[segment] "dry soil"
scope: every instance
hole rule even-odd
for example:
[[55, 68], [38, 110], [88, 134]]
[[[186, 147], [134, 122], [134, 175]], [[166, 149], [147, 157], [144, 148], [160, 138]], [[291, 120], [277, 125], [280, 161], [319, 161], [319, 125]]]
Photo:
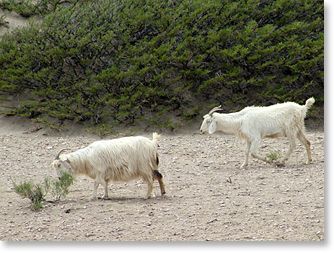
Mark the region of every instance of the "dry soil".
[[[164, 177], [167, 193], [164, 197], [160, 196], [158, 185], [155, 181], [155, 197], [149, 200], [145, 199], [146, 185], [140, 180], [123, 183], [116, 183], [109, 186], [109, 200], [91, 200], [93, 181], [83, 176], [76, 179], [66, 198], [57, 203], [47, 203], [41, 211], [35, 212], [29, 209], [30, 201], [22, 198], [13, 191], [12, 178], [17, 182], [29, 181], [40, 182], [46, 177], [55, 177], [55, 173], [50, 169], [50, 164], [57, 152], [64, 147], [75, 150], [100, 138], [82, 133], [68, 135], [64, 134], [51, 135], [35, 126], [0, 118], [0, 241], [43, 240], [134, 241], [177, 241], [181, 240], [196, 241], [233, 241], [237, 240], [266, 241], [286, 240], [291, 241], [319, 241], [324, 239], [324, 181], [325, 177], [324, 148], [324, 132], [307, 131], [307, 136], [312, 144], [313, 163], [305, 166], [306, 153], [303, 146], [299, 144], [285, 167], [278, 167], [252, 159], [246, 170], [239, 167], [244, 158], [244, 144], [234, 136], [218, 135], [200, 135], [195, 132], [179, 135], [163, 135], [159, 146], [160, 160], [159, 169]], [[288, 147], [287, 139], [265, 139], [260, 151], [264, 156], [272, 151], [286, 152]], [[151, 133], [142, 134], [151, 138]], [[99, 187], [99, 196], [104, 190]]]

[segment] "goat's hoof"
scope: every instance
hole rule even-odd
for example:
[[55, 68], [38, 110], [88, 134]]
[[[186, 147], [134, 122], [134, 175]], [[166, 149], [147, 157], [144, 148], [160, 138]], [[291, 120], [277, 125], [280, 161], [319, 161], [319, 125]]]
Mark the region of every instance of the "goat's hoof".
[[146, 198], [146, 199], [150, 199], [155, 197], [155, 194], [149, 194], [151, 195], [147, 195]]
[[280, 161], [273, 163], [278, 167], [285, 167], [285, 162], [284, 161], [278, 162]]

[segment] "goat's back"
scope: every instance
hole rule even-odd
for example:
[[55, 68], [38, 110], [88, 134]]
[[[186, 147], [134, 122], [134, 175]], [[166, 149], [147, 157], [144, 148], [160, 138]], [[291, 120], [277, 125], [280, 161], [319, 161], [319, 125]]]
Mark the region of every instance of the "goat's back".
[[157, 168], [157, 145], [151, 140], [145, 137], [139, 136], [135, 136], [131, 137], [125, 137], [108, 140], [102, 140], [96, 141], [84, 148], [75, 152], [76, 154], [76, 159], [84, 161], [86, 167], [88, 167], [92, 170], [96, 170], [104, 174], [106, 178], [117, 181], [126, 181], [132, 178], [135, 178], [146, 173], [151, 175], [152, 171]]
[[283, 103], [280, 103], [268, 106], [255, 106], [253, 107], [245, 113], [246, 117], [248, 115], [255, 116], [261, 119], [261, 115], [265, 116], [264, 115], [272, 117], [281, 117], [285, 115], [287, 118], [293, 115], [294, 117], [297, 116], [304, 118], [306, 117], [307, 109], [305, 105], [300, 105], [294, 102], [287, 102]]
[[307, 109], [306, 106], [291, 102], [282, 103], [263, 107], [254, 107], [241, 117], [243, 117], [242, 123], [244, 131], [260, 132], [262, 136], [275, 136], [286, 135], [290, 131], [297, 131], [297, 129], [304, 129], [304, 119], [306, 116]]

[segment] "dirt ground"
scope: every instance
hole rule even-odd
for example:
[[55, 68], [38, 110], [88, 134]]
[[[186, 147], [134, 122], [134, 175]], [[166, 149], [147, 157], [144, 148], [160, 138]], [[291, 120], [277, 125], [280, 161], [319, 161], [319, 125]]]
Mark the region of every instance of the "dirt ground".
[[3, 16], [5, 17], [6, 25], [7, 26], [0, 26], [0, 36], [1, 36], [8, 32], [14, 30], [12, 29], [23, 27], [27, 25], [28, 23], [28, 19], [25, 18], [14, 12], [10, 12], [0, 9], [0, 17]]
[[[144, 198], [146, 193], [146, 185], [140, 180], [123, 183], [116, 183], [109, 186], [109, 200], [91, 200], [93, 181], [85, 177], [77, 177], [66, 198], [57, 203], [49, 203], [40, 211], [36, 212], [29, 210], [30, 201], [22, 198], [13, 192], [11, 178], [18, 182], [29, 181], [40, 182], [47, 176], [56, 176], [49, 165], [59, 150], [66, 147], [75, 150], [90, 143], [100, 137], [84, 134], [49, 134], [42, 129], [38, 130], [32, 125], [27, 125], [5, 119], [0, 117], [0, 240], [5, 241], [37, 240], [122, 241], [277, 241], [317, 241], [324, 240], [324, 182], [325, 178], [324, 135], [323, 131], [307, 131], [307, 136], [312, 145], [313, 164], [305, 165], [306, 153], [303, 146], [298, 144], [295, 151], [285, 167], [277, 167], [252, 159], [247, 169], [238, 169], [244, 158], [244, 144], [234, 136], [218, 135], [200, 135], [191, 131], [187, 134], [171, 135], [162, 135], [159, 148], [160, 158], [159, 170], [164, 176], [167, 194], [161, 198], [157, 181], [155, 183], [156, 197], [148, 200]], [[285, 138], [265, 140], [260, 151], [264, 155], [272, 151], [286, 152], [289, 144]], [[99, 190], [100, 197], [103, 191], [102, 186]], [[152, 137], [149, 132], [145, 136]]]

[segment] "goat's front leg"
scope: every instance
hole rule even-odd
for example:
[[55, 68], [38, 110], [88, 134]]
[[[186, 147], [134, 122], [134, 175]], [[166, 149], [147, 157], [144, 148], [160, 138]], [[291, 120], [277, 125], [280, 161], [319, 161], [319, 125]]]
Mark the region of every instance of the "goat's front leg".
[[104, 189], [104, 196], [103, 194], [102, 199], [108, 199], [108, 181], [106, 181], [102, 175], [98, 175], [95, 180], [94, 185], [93, 199], [97, 199], [97, 191], [98, 187], [100, 184], [103, 185]]
[[104, 196], [103, 194], [102, 199], [108, 199], [108, 182], [107, 181], [103, 181], [104, 191]]
[[260, 160], [261, 160], [267, 163], [273, 163], [271, 162], [267, 159], [266, 158], [255, 153], [251, 153], [252, 157], [257, 159]]
[[247, 139], [246, 143], [247, 145], [245, 155], [245, 159], [244, 163], [240, 166], [240, 170], [241, 169], [245, 168], [248, 164], [248, 160], [249, 156], [250, 148], [251, 145], [249, 141]]
[[256, 141], [252, 141], [250, 147], [250, 152], [252, 157], [263, 161], [267, 163], [272, 163], [269, 160], [264, 157], [261, 156], [256, 153], [261, 143], [261, 141], [259, 140], [254, 140]]
[[97, 191], [99, 184], [99, 182], [95, 181], [94, 184], [93, 193], [92, 200], [96, 200], [97, 198]]

